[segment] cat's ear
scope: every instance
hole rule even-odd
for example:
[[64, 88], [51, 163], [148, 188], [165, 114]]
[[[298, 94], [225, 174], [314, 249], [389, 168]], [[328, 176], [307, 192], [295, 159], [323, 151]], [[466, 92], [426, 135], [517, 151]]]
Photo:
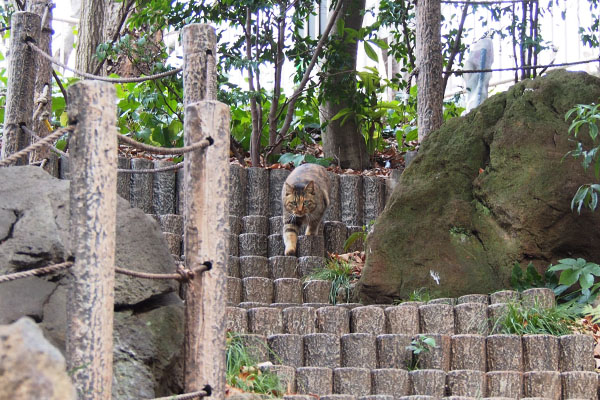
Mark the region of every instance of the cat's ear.
[[314, 181], [310, 181], [305, 187], [304, 191], [310, 194], [315, 194]]
[[284, 184], [285, 190], [285, 194], [287, 195], [293, 193], [293, 186], [292, 186], [286, 182]]

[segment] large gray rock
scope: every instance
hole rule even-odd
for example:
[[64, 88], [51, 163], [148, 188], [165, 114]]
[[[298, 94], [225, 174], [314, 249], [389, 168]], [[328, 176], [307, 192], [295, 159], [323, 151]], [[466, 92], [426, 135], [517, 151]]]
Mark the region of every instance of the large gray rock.
[[[69, 228], [69, 182], [53, 178], [40, 168], [26, 166], [0, 169], [0, 255], [0, 274], [4, 274], [31, 269], [67, 260], [72, 255]], [[176, 268], [158, 224], [138, 209], [131, 208], [126, 201], [119, 199], [117, 208], [116, 265], [133, 270], [156, 273], [172, 273]], [[173, 291], [178, 287], [177, 282], [169, 280], [143, 280], [117, 274], [115, 292], [115, 304], [120, 305], [138, 303], [152, 296]], [[9, 301], [27, 306], [22, 315], [41, 316], [42, 312], [39, 306], [46, 301], [45, 295], [52, 292], [52, 287], [31, 279], [32, 285], [27, 291], [0, 290], [0, 322], [11, 322], [15, 320], [14, 309], [9, 307]], [[43, 290], [33, 293], [34, 287], [42, 287]], [[17, 288], [24, 284], [14, 284]]]
[[[568, 133], [569, 121], [565, 121], [565, 113], [577, 104], [597, 102], [600, 95], [600, 79], [587, 74], [556, 70], [536, 79], [519, 82], [506, 92], [491, 97], [466, 116], [449, 120], [439, 129], [430, 133], [421, 145], [418, 155], [402, 175], [384, 211], [377, 220], [367, 239], [367, 259], [357, 289], [363, 303], [386, 303], [398, 298], [406, 298], [416, 289], [426, 286], [435, 297], [456, 297], [475, 292], [490, 293], [508, 286], [512, 269], [516, 262], [526, 265], [530, 262], [542, 272], [552, 263], [566, 257], [583, 257], [589, 260], [600, 260], [600, 213], [582, 209], [581, 217], [570, 209], [571, 200], [580, 185], [596, 181], [592, 170], [584, 172], [580, 159], [563, 158], [565, 154], [575, 148]], [[588, 142], [584, 146], [590, 149], [591, 141], [583, 133], [577, 138]]]
[[76, 400], [76, 392], [66, 371], [66, 362], [60, 351], [51, 345], [44, 337], [39, 327], [30, 318], [22, 318], [13, 324], [0, 326], [0, 400], [20, 399], [59, 400]]
[[[178, 356], [182, 344], [183, 312], [181, 301], [174, 292], [178, 287], [178, 282], [171, 280], [144, 280], [117, 274], [115, 288], [115, 334], [114, 379], [113, 394], [115, 399], [151, 398], [164, 394], [176, 393], [181, 389]], [[72, 254], [69, 234], [69, 182], [55, 179], [38, 167], [9, 167], [0, 170], [0, 275], [25, 270], [68, 260]], [[10, 323], [25, 315], [33, 317], [50, 341], [64, 352], [66, 337], [66, 302], [68, 286], [67, 272], [47, 276], [35, 277], [0, 284], [0, 323]], [[116, 254], [115, 261], [117, 266], [133, 270], [154, 273], [172, 273], [176, 267], [156, 221], [138, 209], [131, 208], [126, 201], [119, 199], [117, 210]], [[15, 397], [1, 397], [5, 385], [0, 384], [0, 399]], [[33, 398], [33, 396], [16, 397], [20, 398]], [[64, 396], [55, 398], [69, 399]]]
[[144, 312], [129, 311], [119, 312], [115, 314], [113, 385], [113, 399], [118, 400], [150, 398], [175, 393], [182, 389], [182, 370], [172, 367], [179, 365], [183, 348], [184, 326], [184, 311], [182, 302], [173, 294], [166, 301], [170, 304]]

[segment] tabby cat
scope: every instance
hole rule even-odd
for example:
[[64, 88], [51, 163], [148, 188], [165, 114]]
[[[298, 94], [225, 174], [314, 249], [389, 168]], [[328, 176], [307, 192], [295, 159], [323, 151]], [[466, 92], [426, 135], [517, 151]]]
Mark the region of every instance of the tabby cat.
[[301, 226], [306, 225], [305, 235], [317, 235], [321, 221], [330, 202], [329, 181], [327, 170], [318, 164], [303, 164], [292, 171], [286, 180], [282, 188], [283, 222], [283, 238], [285, 246], [285, 256], [296, 254], [297, 239]]

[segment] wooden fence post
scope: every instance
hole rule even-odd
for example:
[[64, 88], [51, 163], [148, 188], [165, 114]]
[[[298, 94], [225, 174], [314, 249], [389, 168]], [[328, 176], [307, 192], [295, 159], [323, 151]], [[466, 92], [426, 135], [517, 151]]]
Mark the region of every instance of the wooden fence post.
[[68, 88], [69, 105], [67, 110], [70, 122], [76, 126], [70, 141], [70, 173], [71, 177], [70, 196], [71, 231], [75, 262], [71, 269], [72, 279], [68, 293], [67, 312], [68, 327], [66, 344], [68, 368], [72, 375], [80, 400], [111, 400], [112, 371], [114, 292], [114, 269], [116, 218], [117, 146], [115, 88], [109, 83], [90, 81], [82, 81]]
[[[53, 67], [50, 61], [42, 57], [37, 56], [37, 71], [35, 79], [34, 92], [34, 100], [32, 126], [28, 126], [41, 137], [45, 137], [51, 133], [48, 126], [44, 121], [49, 119], [52, 111], [52, 79]], [[48, 54], [52, 54], [51, 43], [52, 31], [52, 11], [53, 5], [51, 0], [31, 0], [26, 3], [27, 11], [35, 13], [41, 17], [43, 26], [42, 26], [37, 45]], [[39, 161], [45, 159], [49, 160], [43, 168], [52, 175], [58, 178], [58, 156], [45, 147], [34, 152], [30, 158], [31, 161]]]
[[191, 24], [184, 27], [182, 40], [184, 55], [183, 71], [184, 91], [184, 104], [186, 105], [197, 102], [201, 100], [216, 100], [217, 87], [216, 58], [216, 35], [215, 30], [212, 26], [204, 24]]
[[186, 145], [190, 145], [208, 137], [212, 138], [213, 144], [205, 149], [186, 154], [184, 166], [184, 179], [186, 191], [184, 218], [185, 236], [185, 260], [187, 268], [196, 268], [206, 261], [211, 262], [212, 269], [196, 276], [187, 286], [185, 299], [186, 308], [184, 383], [186, 392], [202, 390], [205, 385], [210, 385], [212, 398], [221, 399], [225, 398], [225, 343], [226, 265], [229, 243], [229, 202], [228, 198], [229, 176], [229, 152], [230, 118], [228, 105], [215, 101], [203, 101], [186, 106], [185, 110], [184, 127]]
[[[2, 159], [24, 148], [30, 144], [30, 137], [20, 129], [21, 123], [31, 128], [32, 123], [34, 88], [36, 69], [36, 55], [26, 42], [28, 40], [37, 41], [40, 31], [41, 18], [36, 14], [28, 12], [15, 12], [11, 19], [11, 40], [9, 52], [8, 78], [5, 113], [4, 130], [2, 140], [2, 150], [0, 158]], [[28, 158], [24, 157], [17, 161], [16, 165], [23, 165], [28, 164]]]

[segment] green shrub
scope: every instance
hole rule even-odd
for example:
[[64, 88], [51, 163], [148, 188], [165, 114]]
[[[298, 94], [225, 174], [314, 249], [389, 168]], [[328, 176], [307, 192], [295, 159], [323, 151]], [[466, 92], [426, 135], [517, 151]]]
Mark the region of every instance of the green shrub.
[[516, 334], [520, 335], [531, 334], [547, 334], [559, 336], [572, 333], [572, 327], [580, 312], [579, 308], [566, 305], [561, 305], [547, 309], [536, 306], [527, 307], [519, 303], [508, 303], [506, 313], [496, 320], [492, 321], [494, 327], [493, 331], [505, 334]]
[[226, 357], [226, 380], [229, 385], [240, 389], [247, 392], [266, 394], [276, 397], [281, 397], [285, 392], [283, 386], [276, 375], [267, 371], [261, 371], [257, 366], [258, 360], [254, 359], [249, 353], [238, 334], [229, 332], [227, 336]]

